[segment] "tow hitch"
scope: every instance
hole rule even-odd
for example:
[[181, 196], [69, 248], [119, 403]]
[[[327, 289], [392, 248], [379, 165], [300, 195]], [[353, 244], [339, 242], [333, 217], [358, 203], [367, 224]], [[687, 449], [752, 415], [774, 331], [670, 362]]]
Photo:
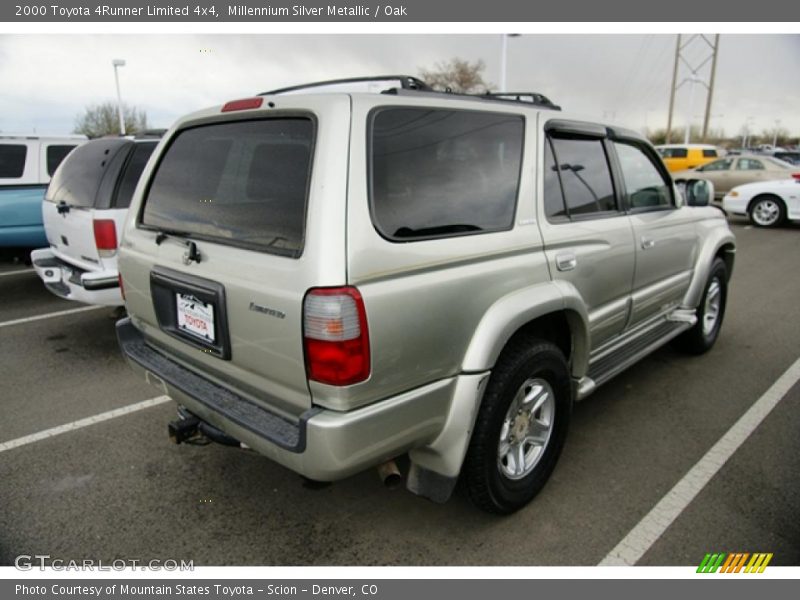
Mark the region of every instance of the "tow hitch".
[[195, 416], [183, 407], [179, 407], [178, 411], [179, 419], [168, 423], [168, 431], [171, 441], [176, 444], [187, 443], [193, 443], [202, 445], [211, 441], [228, 446], [247, 448], [243, 443]]

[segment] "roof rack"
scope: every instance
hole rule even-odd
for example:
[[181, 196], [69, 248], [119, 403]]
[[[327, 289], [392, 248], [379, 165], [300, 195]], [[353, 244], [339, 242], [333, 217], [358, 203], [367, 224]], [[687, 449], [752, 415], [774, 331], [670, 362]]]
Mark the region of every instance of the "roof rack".
[[387, 89], [395, 88], [399, 85], [402, 89], [434, 91], [430, 87], [421, 80], [415, 77], [406, 75], [384, 75], [386, 76], [360, 77], [330, 80], [315, 82], [282, 88], [261, 93], [257, 95], [271, 95], [293, 93], [320, 87], [333, 86], [346, 86], [351, 84], [368, 83], [377, 83], [384, 82], [388, 84]]
[[[383, 94], [406, 95], [447, 95], [461, 99], [520, 103], [560, 111], [561, 107], [555, 104], [544, 95], [534, 92], [489, 92], [478, 94], [454, 92], [449, 89], [445, 91], [435, 90], [423, 81], [415, 77], [406, 75], [387, 75], [383, 76], [347, 78], [323, 81], [282, 88], [259, 94], [264, 95], [291, 94], [322, 87], [346, 88], [348, 86], [360, 84], [377, 84], [384, 83], [388, 86], [378, 92]], [[358, 91], [378, 91], [370, 88]], [[355, 90], [339, 89], [344, 92]]]

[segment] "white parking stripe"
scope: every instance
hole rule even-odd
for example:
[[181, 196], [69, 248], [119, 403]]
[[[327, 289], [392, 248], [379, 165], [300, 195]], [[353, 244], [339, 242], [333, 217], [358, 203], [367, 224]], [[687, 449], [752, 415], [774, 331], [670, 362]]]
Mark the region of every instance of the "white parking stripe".
[[4, 327], [27, 323], [66, 315], [105, 308], [111, 308], [106, 306], [87, 306], [83, 307], [50, 313], [12, 320], [4, 322], [0, 322], [0, 327]]
[[0, 453], [69, 432], [145, 409], [171, 401], [168, 396], [163, 395], [157, 397], [76, 421], [48, 429], [43, 431], [5, 442], [0, 444]]
[[788, 392], [800, 379], [800, 359], [798, 359], [751, 407], [700, 460], [627, 535], [598, 565], [603, 566], [633, 566], [663, 534], [667, 529]]
[[4, 272], [0, 272], [0, 277], [15, 275], [27, 273], [33, 273], [36, 271], [33, 269], [24, 269], [20, 270], [17, 270]]

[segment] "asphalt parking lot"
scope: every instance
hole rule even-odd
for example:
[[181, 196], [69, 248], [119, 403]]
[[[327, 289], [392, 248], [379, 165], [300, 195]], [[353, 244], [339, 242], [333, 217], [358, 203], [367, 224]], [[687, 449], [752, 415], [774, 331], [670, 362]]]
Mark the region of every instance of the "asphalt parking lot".
[[[73, 430], [20, 444], [22, 438], [157, 397], [161, 393], [132, 374], [118, 351], [110, 308], [61, 313], [83, 307], [51, 296], [30, 269], [6, 260], [0, 264], [0, 565], [11, 565], [19, 554], [44, 554], [63, 559], [181, 559], [204, 565], [593, 565], [600, 563], [800, 357], [800, 276], [800, 224], [769, 231], [750, 228], [744, 220], [732, 220], [739, 246], [724, 327], [715, 349], [701, 357], [688, 357], [666, 347], [608, 383], [576, 408], [566, 448], [552, 479], [534, 502], [513, 516], [498, 519], [475, 510], [461, 492], [445, 505], [436, 505], [402, 490], [385, 490], [373, 470], [321, 489], [310, 489], [293, 473], [251, 452], [215, 446], [171, 445], [165, 424], [175, 416], [172, 402], [162, 402]], [[771, 412], [643, 553], [639, 565], [698, 565], [706, 552], [772, 552], [772, 565], [800, 565], [800, 384], [792, 383]]]

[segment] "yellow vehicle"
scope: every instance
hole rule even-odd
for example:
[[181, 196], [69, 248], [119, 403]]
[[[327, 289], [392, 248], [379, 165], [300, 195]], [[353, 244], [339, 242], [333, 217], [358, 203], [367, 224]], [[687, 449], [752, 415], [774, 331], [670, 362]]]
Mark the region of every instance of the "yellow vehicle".
[[721, 155], [715, 146], [703, 144], [668, 144], [655, 147], [670, 172], [680, 171], [688, 169], [692, 169], [710, 162], [721, 156]]

